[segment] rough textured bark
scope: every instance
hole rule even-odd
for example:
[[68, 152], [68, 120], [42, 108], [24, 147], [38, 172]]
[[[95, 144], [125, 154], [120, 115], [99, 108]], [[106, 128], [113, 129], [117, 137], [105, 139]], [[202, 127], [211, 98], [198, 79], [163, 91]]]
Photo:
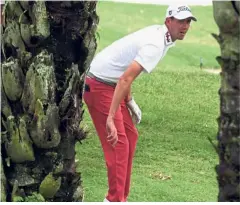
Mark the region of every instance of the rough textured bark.
[[82, 104], [82, 90], [84, 75], [96, 50], [96, 42], [95, 35], [98, 18], [96, 11], [96, 1], [6, 1], [4, 8], [5, 23], [2, 28], [1, 61], [1, 129], [1, 156], [2, 160], [1, 175], [1, 201], [82, 201], [83, 193], [80, 174], [76, 171], [75, 160], [75, 143], [85, 138], [85, 131], [80, 128], [83, 113]]
[[218, 201], [240, 201], [240, 123], [240, 38], [240, 1], [213, 1], [214, 14], [214, 18], [219, 28], [220, 34], [214, 36], [220, 44], [221, 52], [221, 56], [216, 58], [218, 61], [222, 68], [221, 79], [221, 87], [219, 91], [220, 97], [220, 114], [219, 121], [218, 144], [219, 164], [216, 168], [219, 187]]

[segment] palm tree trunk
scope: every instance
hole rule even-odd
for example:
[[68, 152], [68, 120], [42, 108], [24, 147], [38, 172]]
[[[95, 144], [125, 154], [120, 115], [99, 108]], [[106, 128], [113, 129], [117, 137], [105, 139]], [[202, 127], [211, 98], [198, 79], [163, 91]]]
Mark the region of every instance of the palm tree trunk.
[[92, 59], [96, 49], [96, 42], [95, 35], [98, 19], [96, 12], [96, 2], [91, 1], [6, 1], [4, 8], [4, 24], [2, 32], [1, 73], [1, 115], [1, 154], [2, 172], [1, 183], [2, 187], [1, 191], [2, 201], [82, 201], [83, 195], [80, 173], [76, 171], [75, 158], [75, 143], [84, 139], [86, 134], [80, 127], [83, 115], [82, 102], [82, 91], [84, 75]]
[[216, 168], [219, 190], [218, 201], [224, 202], [229, 201], [240, 201], [240, 156], [240, 83], [240, 18], [240, 1], [213, 1], [214, 14], [214, 18], [219, 28], [220, 34], [214, 36], [220, 44], [221, 52], [221, 57], [217, 57], [217, 59], [222, 68], [221, 79], [221, 87], [219, 91], [220, 97], [220, 116], [218, 120], [219, 121], [218, 144], [219, 164]]

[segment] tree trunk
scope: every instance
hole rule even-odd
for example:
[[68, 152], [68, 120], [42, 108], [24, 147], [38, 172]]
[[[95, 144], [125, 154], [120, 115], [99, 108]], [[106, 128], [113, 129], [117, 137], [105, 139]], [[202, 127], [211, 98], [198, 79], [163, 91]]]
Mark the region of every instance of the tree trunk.
[[76, 171], [75, 158], [75, 143], [85, 138], [86, 132], [79, 127], [83, 116], [82, 101], [82, 91], [84, 75], [92, 59], [96, 49], [96, 43], [95, 34], [98, 21], [95, 1], [6, 1], [4, 8], [5, 24], [2, 28], [1, 77], [1, 144], [2, 152], [1, 201], [82, 201], [83, 193], [80, 174]]
[[229, 201], [240, 201], [240, 147], [240, 38], [240, 13], [240, 1], [213, 1], [214, 14], [214, 18], [219, 28], [220, 34], [218, 35], [213, 34], [219, 43], [221, 50], [221, 57], [217, 57], [217, 59], [222, 68], [221, 79], [221, 87], [219, 91], [220, 97], [220, 116], [218, 119], [219, 124], [218, 141], [219, 164], [216, 168], [219, 190], [218, 201], [224, 202]]

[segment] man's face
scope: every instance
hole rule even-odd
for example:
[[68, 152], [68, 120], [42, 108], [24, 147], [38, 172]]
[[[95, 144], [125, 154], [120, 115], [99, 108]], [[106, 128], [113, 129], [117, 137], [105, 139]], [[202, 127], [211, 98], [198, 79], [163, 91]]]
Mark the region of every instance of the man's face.
[[184, 20], [179, 20], [175, 18], [169, 18], [167, 21], [169, 31], [173, 41], [178, 40], [183, 40], [190, 26], [191, 20], [191, 18], [183, 19]]

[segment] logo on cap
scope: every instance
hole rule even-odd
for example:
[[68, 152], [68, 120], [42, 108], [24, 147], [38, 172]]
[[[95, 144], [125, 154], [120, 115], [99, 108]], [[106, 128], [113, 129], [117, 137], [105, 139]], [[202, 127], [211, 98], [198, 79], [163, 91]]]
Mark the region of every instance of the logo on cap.
[[187, 11], [191, 12], [191, 11], [188, 7], [184, 6], [180, 6], [182, 7], [178, 7], [178, 11], [176, 12]]
[[169, 10], [169, 15], [173, 14], [172, 13], [172, 9], [170, 12]]

